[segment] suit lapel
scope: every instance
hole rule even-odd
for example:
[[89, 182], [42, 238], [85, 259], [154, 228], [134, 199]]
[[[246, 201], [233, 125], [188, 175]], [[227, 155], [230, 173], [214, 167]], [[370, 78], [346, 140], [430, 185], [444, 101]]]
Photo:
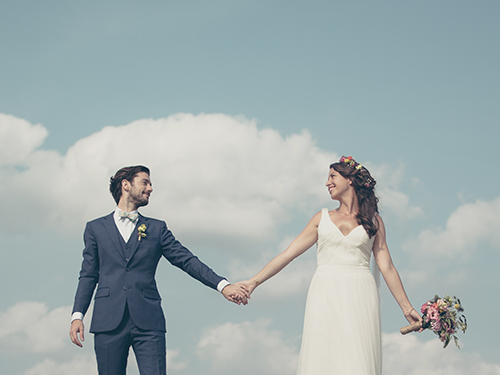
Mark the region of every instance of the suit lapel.
[[[147, 224], [147, 218], [139, 214], [138, 220], [134, 230], [131, 235], [129, 242], [130, 245], [132, 250], [130, 255], [130, 259], [132, 259], [134, 255], [137, 251], [139, 247], [144, 241], [146, 237], [140, 239], [139, 241], [138, 228], [143, 224], [145, 224], [147, 228], [146, 222]], [[147, 230], [146, 228], [146, 232], [147, 234]]]
[[125, 261], [125, 257], [126, 259], [122, 246], [121, 247], [120, 244], [119, 232], [114, 221], [113, 213], [111, 213], [103, 218], [104, 220], [104, 226], [107, 232], [110, 237], [113, 244], [120, 255]]

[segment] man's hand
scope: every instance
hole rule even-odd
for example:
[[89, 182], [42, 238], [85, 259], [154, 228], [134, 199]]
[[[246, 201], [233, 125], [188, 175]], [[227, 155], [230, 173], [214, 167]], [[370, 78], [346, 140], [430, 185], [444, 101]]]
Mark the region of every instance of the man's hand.
[[[82, 341], [83, 343], [84, 339], [84, 326], [82, 320], [78, 319], [75, 319], [71, 324], [70, 332], [69, 332], [71, 340], [74, 344], [80, 347], [83, 347]], [[82, 342], [80, 342], [79, 337], [80, 337]]]
[[238, 284], [230, 284], [223, 288], [222, 293], [226, 299], [239, 305], [242, 303], [245, 305], [248, 303], [247, 299], [249, 299], [250, 295], [248, 291], [244, 285]]

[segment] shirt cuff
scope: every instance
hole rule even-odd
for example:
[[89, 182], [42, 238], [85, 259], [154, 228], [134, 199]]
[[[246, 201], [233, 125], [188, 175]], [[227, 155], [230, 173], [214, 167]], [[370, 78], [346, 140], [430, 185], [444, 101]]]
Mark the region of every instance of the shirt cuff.
[[226, 279], [222, 279], [224, 280], [221, 280], [217, 286], [217, 290], [222, 293], [222, 291], [227, 285], [231, 285], [230, 284]]
[[71, 317], [71, 323], [75, 320], [82, 320], [83, 322], [83, 314], [80, 312], [74, 312]]

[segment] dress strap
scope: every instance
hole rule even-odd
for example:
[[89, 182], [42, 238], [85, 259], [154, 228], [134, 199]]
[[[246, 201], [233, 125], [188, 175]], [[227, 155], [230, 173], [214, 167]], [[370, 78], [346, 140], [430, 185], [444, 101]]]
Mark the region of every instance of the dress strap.
[[[328, 208], [322, 208], [321, 213], [320, 223], [326, 223], [326, 222], [330, 220], [329, 213], [329, 212]], [[322, 224], [324, 225], [326, 224]]]

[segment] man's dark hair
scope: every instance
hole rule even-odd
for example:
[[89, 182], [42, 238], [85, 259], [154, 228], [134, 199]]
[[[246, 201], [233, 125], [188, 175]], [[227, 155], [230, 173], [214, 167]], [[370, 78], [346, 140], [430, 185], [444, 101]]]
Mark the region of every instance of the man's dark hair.
[[147, 167], [139, 165], [135, 166], [126, 167], [122, 168], [116, 172], [114, 176], [110, 178], [110, 191], [113, 197], [117, 204], [118, 204], [122, 194], [121, 188], [123, 180], [127, 180], [131, 183], [136, 175], [141, 172], [146, 172], [149, 176], [150, 171]]

